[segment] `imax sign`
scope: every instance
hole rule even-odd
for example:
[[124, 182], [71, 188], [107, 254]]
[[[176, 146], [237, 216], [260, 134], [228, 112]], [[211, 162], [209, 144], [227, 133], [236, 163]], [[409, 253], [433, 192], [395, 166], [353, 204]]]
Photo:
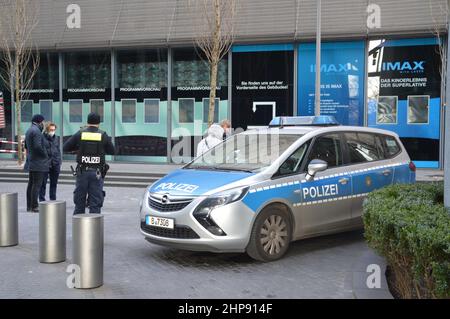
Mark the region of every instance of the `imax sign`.
[[382, 65], [382, 70], [385, 71], [424, 71], [424, 65], [425, 61], [414, 61], [410, 62], [406, 61], [400, 62], [402, 61], [397, 61], [395, 62], [383, 62]]
[[[320, 68], [320, 72], [323, 73], [328, 73], [332, 72], [337, 73], [341, 72], [345, 73], [351, 71], [358, 71], [358, 68], [353, 64], [349, 62], [348, 63], [340, 64], [322, 64]], [[310, 72], [315, 73], [316, 69], [316, 65], [312, 64], [310, 67]]]

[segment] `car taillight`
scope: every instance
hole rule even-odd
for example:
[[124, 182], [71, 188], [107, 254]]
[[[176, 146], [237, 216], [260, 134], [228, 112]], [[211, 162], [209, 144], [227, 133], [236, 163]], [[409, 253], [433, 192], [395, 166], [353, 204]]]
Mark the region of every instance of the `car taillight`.
[[414, 163], [411, 161], [409, 164], [409, 169], [413, 172], [417, 171], [416, 170], [416, 167]]

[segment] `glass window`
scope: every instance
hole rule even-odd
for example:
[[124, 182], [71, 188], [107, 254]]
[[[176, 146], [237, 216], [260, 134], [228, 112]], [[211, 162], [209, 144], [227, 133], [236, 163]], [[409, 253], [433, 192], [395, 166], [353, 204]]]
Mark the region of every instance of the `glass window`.
[[103, 122], [104, 120], [104, 100], [98, 99], [92, 99], [94, 100], [90, 100], [90, 112], [94, 112], [98, 114], [100, 117], [100, 121]]
[[24, 122], [31, 122], [33, 114], [33, 101], [29, 100], [22, 100], [21, 103], [21, 121]]
[[40, 107], [40, 111], [41, 115], [43, 115], [46, 121], [52, 121], [52, 113], [53, 101], [51, 100], [41, 100], [39, 101]]
[[398, 154], [400, 151], [400, 147], [397, 142], [395, 138], [390, 136], [383, 136], [382, 139], [384, 140], [385, 148], [387, 153], [387, 157], [391, 158]]
[[[208, 98], [204, 98], [203, 101], [203, 121], [204, 123], [208, 123], [209, 107], [210, 99]], [[213, 121], [214, 123], [218, 123], [219, 121], [219, 105], [220, 99], [216, 98], [215, 101], [214, 113], [214, 117]]]
[[136, 100], [134, 99], [122, 99], [122, 122], [125, 123], [135, 123], [136, 121]]
[[361, 163], [365, 162], [369, 162], [383, 159], [383, 151], [379, 143], [376, 138], [376, 134], [362, 133], [345, 133], [346, 140], [347, 146], [349, 153], [349, 159], [351, 164]]
[[70, 100], [69, 103], [69, 122], [74, 123], [78, 123], [82, 122], [82, 111], [83, 101], [81, 100]]
[[144, 119], [145, 123], [159, 123], [159, 108], [160, 100], [158, 99], [145, 99], [144, 102]]
[[117, 83], [119, 88], [158, 88], [167, 87], [167, 65], [167, 51], [162, 49], [156, 50], [134, 50], [118, 51], [117, 54]]
[[300, 172], [299, 171], [301, 166], [302, 160], [305, 154], [309, 144], [309, 142], [306, 142], [297, 149], [280, 167], [278, 173], [279, 176], [284, 175], [288, 175], [292, 174]]
[[343, 161], [339, 134], [328, 134], [320, 137], [316, 139], [314, 143], [311, 151], [308, 158], [308, 163], [314, 159], [319, 159], [324, 161], [328, 163], [328, 167], [330, 168], [342, 165]]
[[109, 88], [111, 84], [111, 57], [109, 52], [75, 52], [65, 54], [66, 80], [66, 87], [70, 89], [86, 89], [93, 88], [100, 89]]
[[210, 149], [201, 156], [198, 157], [190, 164], [185, 168], [191, 168], [214, 169], [236, 171], [261, 171], [272, 163], [290, 146], [299, 139], [303, 135], [297, 134], [273, 134], [251, 133], [243, 133], [234, 135], [223, 142]]
[[[191, 49], [179, 49], [174, 51], [173, 78], [174, 83], [173, 86], [178, 87], [203, 86], [209, 87], [210, 83], [210, 70], [209, 65], [205, 59], [201, 57], [201, 53]], [[218, 86], [227, 86], [228, 78], [228, 64], [227, 57], [224, 57], [219, 63], [217, 76]]]
[[33, 89], [57, 89], [59, 86], [59, 62], [57, 53], [44, 52], [40, 54], [40, 57], [38, 71], [33, 78], [32, 85]]
[[179, 103], [179, 123], [193, 123], [194, 119], [194, 104], [195, 100], [190, 98], [188, 98], [178, 99]]

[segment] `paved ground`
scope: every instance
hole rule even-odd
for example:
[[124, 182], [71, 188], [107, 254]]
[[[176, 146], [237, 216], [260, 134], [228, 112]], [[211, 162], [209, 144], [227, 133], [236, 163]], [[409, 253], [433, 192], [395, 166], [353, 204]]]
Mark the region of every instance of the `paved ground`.
[[[72, 190], [71, 186], [61, 185], [58, 191], [59, 199], [66, 199], [68, 208], [68, 223], [67, 262], [51, 265], [38, 263], [38, 214], [25, 213], [24, 184], [0, 184], [0, 192], [10, 191], [19, 192], [20, 246], [0, 249], [0, 298], [354, 298], [358, 289], [364, 288], [367, 264], [371, 263], [372, 252], [367, 248], [361, 231], [306, 240], [294, 243], [286, 257], [278, 262], [268, 263], [259, 263], [242, 254], [219, 254], [179, 251], [153, 245], [146, 242], [139, 233], [137, 208], [142, 193], [140, 189], [117, 188], [107, 188], [107, 198], [104, 209], [105, 217], [105, 261], [104, 286], [93, 290], [79, 290], [66, 288], [67, 275], [65, 271], [71, 257], [71, 214], [73, 207], [71, 200]], [[386, 293], [380, 292], [377, 297], [385, 297]]]
[[[158, 173], [166, 174], [173, 170], [178, 168], [183, 165], [171, 164], [161, 164], [139, 163], [132, 163], [110, 162], [109, 164], [111, 167], [110, 172], [135, 172]], [[416, 178], [419, 181], [438, 181], [443, 180], [443, 176], [444, 174], [443, 170], [435, 169], [417, 169]], [[10, 160], [0, 159], [0, 168], [8, 168], [13, 169], [18, 168], [16, 161]], [[75, 166], [74, 161], [64, 161], [62, 167], [65, 170], [70, 170], [71, 165]]]

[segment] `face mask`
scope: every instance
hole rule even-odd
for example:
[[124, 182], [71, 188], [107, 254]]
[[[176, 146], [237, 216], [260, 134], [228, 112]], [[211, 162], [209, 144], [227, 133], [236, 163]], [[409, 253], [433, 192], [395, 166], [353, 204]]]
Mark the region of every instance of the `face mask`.
[[48, 134], [51, 138], [52, 137], [56, 134], [55, 133], [53, 130], [52, 132], [48, 132]]
[[42, 132], [44, 128], [44, 126], [43, 122], [42, 122], [38, 124], [38, 126], [41, 131]]

